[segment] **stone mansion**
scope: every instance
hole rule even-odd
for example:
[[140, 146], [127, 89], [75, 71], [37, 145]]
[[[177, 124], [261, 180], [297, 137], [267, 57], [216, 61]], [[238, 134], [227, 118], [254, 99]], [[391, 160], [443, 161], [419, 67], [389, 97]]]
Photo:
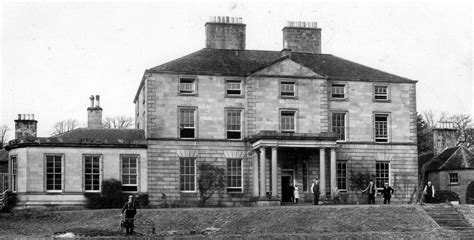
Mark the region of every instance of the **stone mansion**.
[[205, 161], [225, 169], [226, 177], [226, 192], [220, 196], [215, 196], [211, 201], [220, 201], [229, 205], [253, 201], [256, 205], [277, 204], [289, 200], [285, 190], [291, 183], [299, 186], [301, 199], [311, 200], [310, 186], [314, 178], [320, 178], [321, 195], [329, 197], [336, 186], [351, 197], [355, 196], [350, 177], [357, 172], [368, 172], [374, 174], [377, 187], [381, 187], [384, 182], [389, 182], [396, 190], [394, 200], [406, 203], [417, 184], [416, 103], [416, 81], [371, 68], [321, 51], [321, 30], [315, 22], [289, 22], [283, 29], [283, 49], [278, 51], [246, 50], [246, 26], [240, 18], [215, 17], [205, 24], [206, 41], [205, 48], [164, 64], [145, 70], [134, 100], [136, 117], [136, 128], [144, 131], [147, 147], [147, 190], [152, 204], [160, 203], [163, 194], [182, 201], [199, 199], [197, 179], [199, 175], [198, 164]]

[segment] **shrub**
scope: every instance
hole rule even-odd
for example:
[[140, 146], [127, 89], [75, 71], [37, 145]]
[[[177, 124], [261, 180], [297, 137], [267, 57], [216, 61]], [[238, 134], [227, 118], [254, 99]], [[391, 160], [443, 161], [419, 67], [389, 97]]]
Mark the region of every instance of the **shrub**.
[[5, 194], [4, 199], [4, 203], [5, 205], [0, 210], [1, 210], [0, 212], [6, 212], [8, 213], [12, 211], [17, 205], [18, 201], [17, 194], [10, 191], [7, 191]]
[[205, 202], [216, 192], [222, 191], [225, 187], [224, 171], [223, 169], [208, 163], [202, 161], [198, 167], [200, 174], [198, 179], [198, 183], [201, 202], [201, 207], [205, 206]]
[[446, 190], [440, 190], [435, 192], [435, 196], [434, 203], [443, 203], [451, 201], [460, 201], [460, 198], [458, 194], [452, 191]]
[[466, 199], [465, 200], [467, 204], [474, 204], [474, 181], [471, 181], [467, 188], [466, 193], [466, 197], [465, 197]]
[[102, 182], [102, 192], [103, 208], [121, 208], [124, 202], [122, 190], [122, 183], [119, 181], [115, 179], [107, 179], [103, 181]]

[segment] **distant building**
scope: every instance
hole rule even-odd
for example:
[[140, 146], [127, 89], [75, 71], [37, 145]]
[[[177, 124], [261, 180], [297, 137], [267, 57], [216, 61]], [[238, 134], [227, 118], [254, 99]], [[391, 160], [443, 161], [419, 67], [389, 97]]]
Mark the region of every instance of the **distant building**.
[[94, 104], [94, 97], [91, 95], [91, 105], [88, 109], [88, 127], [77, 129], [50, 137], [36, 137], [37, 122], [32, 115], [20, 114], [15, 123], [16, 139], [9, 142], [6, 148], [9, 152], [8, 156], [10, 183], [10, 190], [18, 194], [20, 206], [27, 206], [83, 205], [85, 201], [84, 193], [91, 192], [100, 192], [102, 180], [112, 178], [120, 180], [123, 184], [122, 191], [136, 194], [147, 192], [147, 148], [143, 130], [129, 129], [108, 129], [102, 128], [102, 109], [99, 105], [99, 96], [96, 96], [96, 104]]
[[419, 168], [424, 171], [424, 184], [431, 180], [436, 190], [449, 190], [457, 193], [460, 197], [462, 203], [466, 203], [466, 194], [468, 185], [474, 181], [474, 148], [470, 149], [462, 145], [457, 146], [457, 140], [456, 129], [454, 129], [453, 125], [448, 123], [443, 123], [434, 129], [433, 130], [433, 149], [434, 149], [433, 153], [424, 154], [419, 156], [420, 163], [424, 165]]
[[321, 54], [321, 30], [315, 22], [290, 22], [283, 29], [283, 49], [279, 51], [246, 50], [246, 26], [239, 18], [215, 17], [205, 24], [206, 48], [158, 66], [146, 70], [135, 97], [136, 128], [144, 130], [148, 145], [148, 182], [151, 204], [159, 203], [163, 194], [182, 201], [197, 200], [199, 196], [197, 182], [199, 174], [197, 166], [200, 162], [209, 162], [226, 170], [226, 190], [219, 200], [217, 196], [210, 201], [232, 204], [253, 202], [258, 205], [277, 204], [288, 199], [286, 188], [291, 184], [299, 184], [301, 198], [307, 201], [311, 199], [310, 185], [314, 178], [320, 178], [322, 195], [329, 197], [331, 190], [337, 186], [343, 192], [354, 193], [351, 189], [350, 175], [363, 170], [374, 174], [377, 187], [381, 187], [385, 181], [397, 188], [395, 201], [407, 202], [417, 183], [416, 98], [416, 81], [381, 71], [329, 54]]

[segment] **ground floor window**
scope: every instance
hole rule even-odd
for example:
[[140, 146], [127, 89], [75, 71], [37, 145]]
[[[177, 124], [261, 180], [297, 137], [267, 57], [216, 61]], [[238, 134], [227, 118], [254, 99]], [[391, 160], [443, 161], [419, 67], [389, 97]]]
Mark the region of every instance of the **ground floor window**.
[[240, 159], [227, 159], [227, 192], [242, 192], [242, 160]]
[[122, 181], [122, 191], [127, 192], [134, 192], [138, 191], [138, 156], [133, 156], [123, 155], [125, 156], [121, 156], [121, 160], [122, 176], [121, 175]]
[[389, 182], [389, 162], [385, 162], [377, 161], [376, 164], [376, 186], [377, 188], [381, 188], [383, 187], [385, 182]]
[[347, 190], [347, 161], [337, 161], [336, 166], [336, 178], [337, 186], [339, 190]]
[[458, 173], [449, 173], [449, 184], [458, 184]]
[[100, 179], [101, 181], [100, 172], [100, 155], [86, 155], [88, 156], [84, 156], [84, 190], [87, 191], [100, 191]]
[[49, 191], [62, 191], [62, 175], [63, 177], [62, 155], [46, 155], [46, 190]]
[[194, 192], [196, 189], [196, 172], [195, 159], [193, 158], [180, 158], [180, 189], [181, 191], [185, 191]]

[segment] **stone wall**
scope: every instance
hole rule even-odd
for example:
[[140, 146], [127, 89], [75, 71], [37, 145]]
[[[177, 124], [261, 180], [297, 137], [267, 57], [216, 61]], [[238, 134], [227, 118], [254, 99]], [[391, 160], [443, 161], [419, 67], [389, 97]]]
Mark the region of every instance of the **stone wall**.
[[[429, 173], [428, 180], [431, 180], [434, 187], [435, 187], [435, 191], [438, 190], [449, 190], [455, 192], [459, 195], [461, 203], [465, 203], [465, 199], [467, 188], [470, 182], [474, 180], [474, 169], [465, 169], [463, 170], [459, 170], [441, 171], [433, 172]], [[458, 173], [458, 184], [449, 184], [449, 173]]]

